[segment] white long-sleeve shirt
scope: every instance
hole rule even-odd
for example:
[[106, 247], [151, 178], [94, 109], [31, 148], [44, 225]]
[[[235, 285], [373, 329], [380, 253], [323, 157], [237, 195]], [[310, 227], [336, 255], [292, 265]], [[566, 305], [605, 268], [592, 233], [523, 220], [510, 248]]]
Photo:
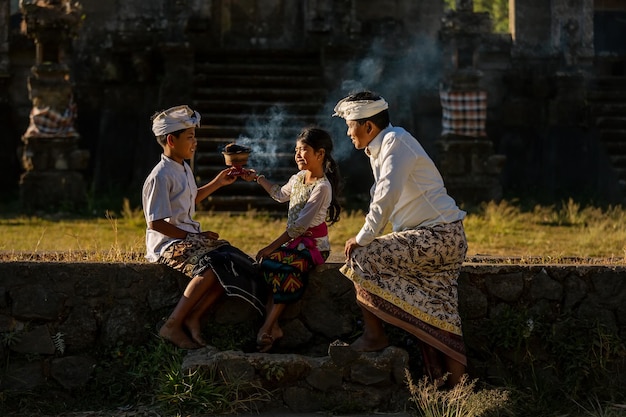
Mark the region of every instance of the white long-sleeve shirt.
[[365, 246], [381, 234], [388, 222], [392, 222], [392, 230], [396, 232], [417, 227], [451, 223], [464, 218], [466, 213], [458, 208], [453, 198], [448, 195], [441, 176], [438, 170], [419, 142], [414, 137], [401, 127], [395, 127], [390, 125], [382, 131], [370, 142], [365, 151], [369, 158], [375, 181], [370, 191], [371, 199], [368, 213], [365, 218], [365, 222], [356, 238], [358, 245]]

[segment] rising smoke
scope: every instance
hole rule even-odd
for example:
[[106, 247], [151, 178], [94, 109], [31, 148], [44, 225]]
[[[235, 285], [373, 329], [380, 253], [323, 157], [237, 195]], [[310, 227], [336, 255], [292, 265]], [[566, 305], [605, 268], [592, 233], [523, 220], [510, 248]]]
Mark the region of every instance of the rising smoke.
[[[336, 102], [349, 94], [366, 89], [378, 93], [388, 101], [393, 124], [405, 127], [409, 132], [415, 127], [416, 103], [425, 92], [437, 90], [441, 77], [441, 51], [436, 39], [421, 36], [403, 45], [389, 45], [389, 40], [384, 39], [376, 40], [362, 58], [343, 64], [344, 73], [336, 75], [339, 79], [335, 88], [326, 96], [326, 101], [317, 117], [317, 124], [330, 132], [334, 142], [333, 156], [340, 163], [351, 158], [355, 151], [351, 142], [346, 136], [346, 127], [343, 119], [331, 117]], [[282, 108], [275, 106], [270, 109], [267, 114], [251, 117], [246, 127], [246, 133], [240, 136], [236, 142], [252, 149], [250, 165], [259, 171], [273, 166], [276, 162], [276, 152], [291, 152], [298, 130], [306, 126], [290, 126], [291, 115]], [[294, 142], [285, 149], [284, 142], [291, 138]]]

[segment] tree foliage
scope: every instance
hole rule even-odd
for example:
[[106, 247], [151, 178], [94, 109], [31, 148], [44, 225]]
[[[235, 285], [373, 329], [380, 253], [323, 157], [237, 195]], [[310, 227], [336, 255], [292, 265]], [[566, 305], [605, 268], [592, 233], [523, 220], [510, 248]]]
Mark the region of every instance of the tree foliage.
[[[509, 19], [508, 15], [509, 9], [509, 0], [473, 0], [474, 12], [488, 12], [493, 22], [493, 31], [499, 33], [509, 33]], [[445, 6], [450, 9], [454, 10], [456, 7], [456, 0], [444, 0]]]

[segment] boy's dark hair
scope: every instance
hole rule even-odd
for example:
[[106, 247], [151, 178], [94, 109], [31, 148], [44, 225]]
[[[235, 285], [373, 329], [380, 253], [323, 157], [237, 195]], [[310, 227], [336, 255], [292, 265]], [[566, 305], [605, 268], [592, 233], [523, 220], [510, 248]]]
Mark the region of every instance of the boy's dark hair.
[[323, 149], [325, 150], [324, 159], [324, 166], [325, 174], [331, 184], [332, 190], [332, 197], [328, 212], [327, 220], [331, 225], [339, 220], [341, 210], [341, 206], [339, 202], [339, 195], [341, 191], [341, 178], [338, 165], [332, 156], [333, 144], [330, 134], [325, 130], [315, 127], [307, 127], [301, 131], [296, 139], [312, 147], [316, 151]]
[[[357, 123], [361, 125], [365, 123], [366, 121], [370, 121], [377, 127], [381, 130], [385, 129], [389, 125], [390, 121], [389, 110], [384, 110], [370, 117], [356, 120]], [[366, 90], [349, 95], [346, 99], [346, 101], [362, 101], [360, 100], [376, 101], [381, 99], [381, 96], [373, 92]]]
[[[157, 142], [163, 147], [167, 144], [167, 134], [163, 135], [157, 135], [156, 138]], [[187, 129], [183, 129], [181, 130], [180, 130], [169, 133], [170, 134], [176, 137], [178, 137]], [[156, 117], [162, 113], [164, 112], [162, 111], [158, 111], [151, 116], [150, 120], [153, 122]]]

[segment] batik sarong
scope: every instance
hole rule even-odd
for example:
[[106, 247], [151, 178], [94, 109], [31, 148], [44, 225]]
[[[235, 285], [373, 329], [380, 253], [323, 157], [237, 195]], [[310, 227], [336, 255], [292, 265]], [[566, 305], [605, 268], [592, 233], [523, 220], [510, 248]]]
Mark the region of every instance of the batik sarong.
[[262, 316], [265, 312], [266, 288], [260, 281], [260, 273], [253, 259], [237, 248], [230, 245], [228, 241], [210, 239], [200, 234], [190, 234], [184, 240], [171, 244], [164, 252], [158, 261], [185, 274], [190, 278], [201, 275], [208, 269], [212, 270], [228, 296], [235, 296], [243, 299], [252, 305]]
[[458, 307], [457, 281], [467, 250], [467, 244], [462, 222], [458, 222], [430, 227], [422, 227], [388, 234], [377, 238], [368, 245], [354, 250], [348, 262], [341, 268], [341, 272], [354, 282], [358, 303], [384, 321], [407, 331], [465, 366], [466, 359]]

